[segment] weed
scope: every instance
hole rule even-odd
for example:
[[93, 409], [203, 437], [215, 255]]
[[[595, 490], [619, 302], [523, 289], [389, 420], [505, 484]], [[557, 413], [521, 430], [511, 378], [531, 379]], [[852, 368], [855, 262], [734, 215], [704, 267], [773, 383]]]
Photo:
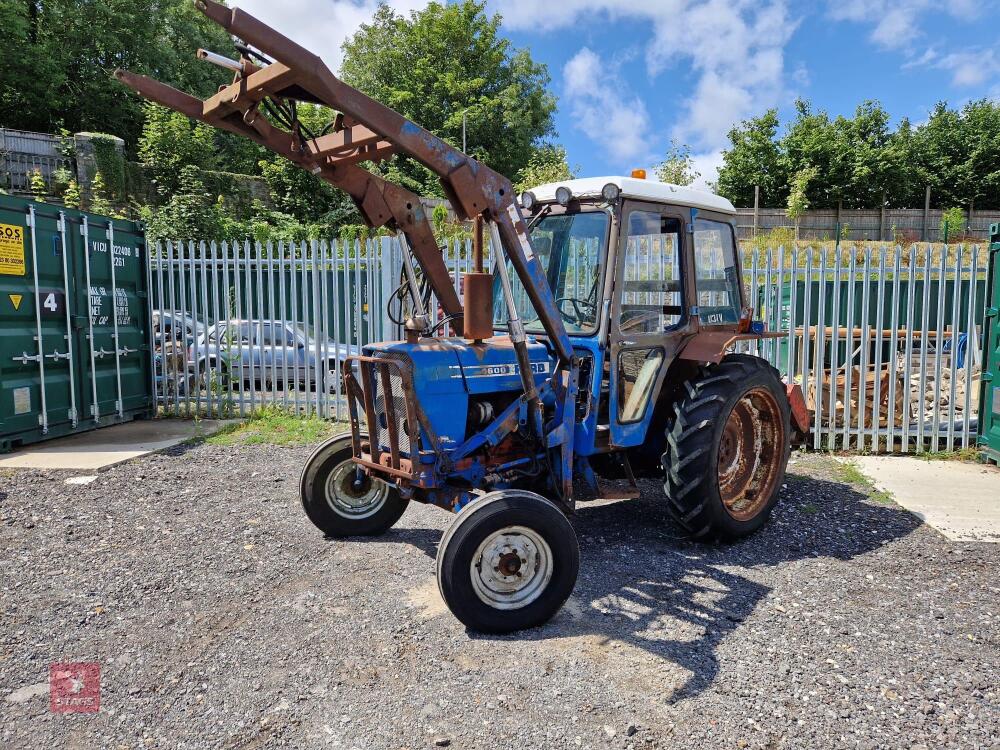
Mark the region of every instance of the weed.
[[981, 451], [975, 448], [966, 448], [953, 451], [925, 452], [916, 455], [924, 461], [956, 461], [977, 462]]
[[860, 487], [873, 502], [885, 505], [894, 505], [894, 498], [890, 493], [877, 489], [873, 481], [863, 474], [854, 462], [841, 460], [836, 462], [835, 473], [840, 481]]
[[801, 506], [800, 510], [804, 513], [812, 515], [818, 513], [819, 509], [815, 504], [807, 503]]
[[302, 417], [275, 407], [268, 407], [257, 412], [246, 421], [226, 428], [205, 440], [207, 444], [225, 446], [237, 445], [260, 445], [297, 446], [318, 443], [341, 430], [343, 426], [314, 417]]

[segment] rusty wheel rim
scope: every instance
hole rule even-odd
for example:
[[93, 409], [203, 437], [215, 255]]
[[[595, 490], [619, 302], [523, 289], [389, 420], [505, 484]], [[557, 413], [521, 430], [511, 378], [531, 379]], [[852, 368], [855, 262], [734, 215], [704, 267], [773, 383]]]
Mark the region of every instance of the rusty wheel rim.
[[727, 512], [737, 521], [749, 521], [758, 515], [766, 506], [780, 477], [785, 431], [781, 410], [775, 397], [767, 388], [759, 387], [746, 392], [732, 409], [723, 430], [718, 453], [718, 470], [720, 495]]

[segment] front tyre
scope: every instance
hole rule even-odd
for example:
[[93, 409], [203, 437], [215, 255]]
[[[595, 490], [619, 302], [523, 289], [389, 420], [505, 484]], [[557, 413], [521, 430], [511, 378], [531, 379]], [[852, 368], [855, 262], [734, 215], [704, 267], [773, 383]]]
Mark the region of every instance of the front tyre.
[[751, 534], [767, 520], [777, 500], [790, 452], [790, 411], [786, 393], [777, 373], [766, 361], [748, 355], [728, 355], [720, 364], [702, 368], [699, 375], [686, 383], [686, 395], [677, 403], [675, 416], [666, 433], [667, 449], [662, 459], [665, 476], [664, 488], [671, 515], [696, 539], [735, 540]]
[[396, 489], [380, 479], [363, 474], [359, 477], [353, 458], [352, 436], [348, 433], [337, 436], [319, 446], [305, 464], [300, 481], [301, 502], [307, 516], [314, 525], [329, 536], [339, 538], [354, 536], [370, 536], [382, 534], [394, 525], [405, 511], [409, 501], [400, 496]]
[[442, 597], [454, 615], [471, 630], [488, 633], [507, 633], [544, 624], [560, 609], [573, 590], [579, 570], [579, 551], [574, 529], [560, 509], [548, 500], [534, 493], [521, 490], [504, 490], [490, 493], [463, 509], [442, 538], [437, 558], [437, 580]]

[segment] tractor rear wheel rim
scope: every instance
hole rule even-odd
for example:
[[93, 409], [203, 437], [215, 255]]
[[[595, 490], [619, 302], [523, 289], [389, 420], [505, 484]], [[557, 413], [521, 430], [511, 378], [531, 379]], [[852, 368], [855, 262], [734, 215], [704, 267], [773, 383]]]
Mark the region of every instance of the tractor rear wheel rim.
[[522, 526], [510, 526], [492, 533], [480, 544], [472, 558], [470, 573], [473, 588], [478, 598], [490, 607], [501, 610], [519, 609], [530, 604], [541, 596], [552, 577], [554, 568], [551, 548], [542, 536], [533, 530]]
[[340, 464], [331, 471], [325, 484], [325, 496], [327, 504], [338, 515], [355, 520], [365, 519], [375, 514], [385, 503], [389, 493], [388, 485], [380, 480], [366, 476], [360, 489], [355, 486], [357, 474], [356, 464], [349, 460]]
[[758, 515], [767, 504], [780, 477], [783, 447], [785, 443], [785, 430], [780, 407], [773, 393], [766, 388], [758, 387], [746, 392], [734, 406], [723, 429], [718, 452], [718, 471], [720, 495], [727, 512], [737, 521], [749, 521]]

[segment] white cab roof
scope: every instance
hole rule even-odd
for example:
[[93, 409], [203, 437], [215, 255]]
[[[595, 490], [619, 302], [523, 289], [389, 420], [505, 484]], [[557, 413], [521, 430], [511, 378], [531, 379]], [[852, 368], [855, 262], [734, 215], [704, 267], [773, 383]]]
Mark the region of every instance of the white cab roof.
[[543, 185], [531, 190], [538, 201], [543, 203], [554, 201], [557, 188], [564, 186], [569, 188], [575, 197], [588, 197], [599, 196], [604, 186], [610, 183], [617, 185], [624, 197], [690, 207], [734, 215], [736, 211], [730, 201], [712, 193], [687, 187], [652, 180], [615, 176], [569, 180]]

